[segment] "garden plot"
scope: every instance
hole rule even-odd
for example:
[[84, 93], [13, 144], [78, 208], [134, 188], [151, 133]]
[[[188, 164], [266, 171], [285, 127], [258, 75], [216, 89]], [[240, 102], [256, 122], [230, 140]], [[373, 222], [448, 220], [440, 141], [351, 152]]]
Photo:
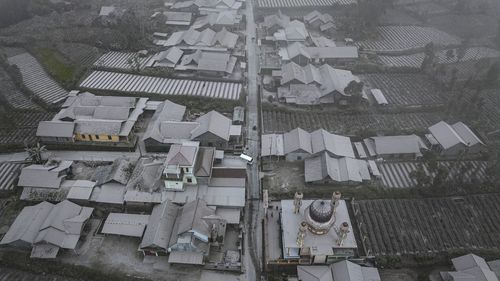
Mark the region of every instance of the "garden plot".
[[103, 54], [97, 61], [94, 62], [94, 67], [108, 69], [131, 70], [139, 69], [139, 70], [143, 69], [150, 60], [151, 60], [152, 56], [139, 56], [139, 54], [135, 52], [117, 52], [114, 51]]
[[242, 86], [240, 83], [193, 80], [184, 80], [138, 75], [101, 71], [93, 71], [80, 85], [81, 88], [93, 90], [115, 91], [129, 93], [139, 93], [163, 95], [176, 95], [197, 96], [211, 98], [233, 100], [239, 99]]
[[445, 100], [437, 85], [425, 75], [419, 74], [368, 74], [366, 75], [360, 75], [361, 80], [367, 84], [372, 88], [380, 89], [388, 101], [389, 105], [402, 106], [438, 106], [443, 104]]
[[19, 91], [14, 83], [8, 75], [3, 68], [0, 68], [0, 83], [2, 86], [0, 89], [0, 93], [8, 104], [14, 109], [27, 110], [41, 110], [41, 108], [29, 98]]
[[258, 0], [257, 4], [259, 8], [277, 8], [300, 7], [322, 7], [341, 6], [352, 5], [356, 4], [356, 0]]
[[[419, 162], [413, 161], [408, 161], [404, 162], [380, 162], [377, 164], [382, 175], [380, 180], [385, 187], [394, 188], [408, 188], [417, 186], [417, 182], [409, 176], [410, 174], [418, 169]], [[486, 171], [487, 165], [487, 161], [440, 161], [439, 163], [445, 166], [450, 172], [447, 181], [453, 182], [453, 181], [461, 179], [466, 183], [477, 183], [487, 181], [487, 176]], [[429, 171], [427, 165], [424, 165], [424, 170], [428, 176], [435, 175]]]
[[27, 144], [33, 144], [37, 142], [36, 133], [39, 122], [45, 120], [51, 120], [54, 114], [45, 112], [15, 112], [17, 113], [12, 113], [7, 116], [0, 116], [0, 146], [10, 146], [23, 147]]
[[24, 163], [12, 162], [4, 162], [0, 163], [0, 191], [9, 191], [13, 190], [15, 186], [15, 182], [21, 171], [21, 170], [25, 165]]
[[377, 39], [361, 41], [357, 43], [358, 47], [362, 47], [364, 50], [378, 52], [400, 52], [422, 48], [429, 43], [433, 42], [436, 46], [442, 46], [461, 45], [461, 39], [431, 27], [413, 26], [382, 26], [377, 28], [378, 35]]
[[[480, 61], [478, 60], [500, 58], [500, 52], [494, 49], [482, 47], [472, 47], [474, 48], [469, 48], [462, 51], [458, 49], [452, 49], [439, 51], [435, 53], [437, 64], [450, 64], [474, 61]], [[378, 56], [380, 63], [385, 66], [392, 67], [397, 67], [420, 68], [424, 60], [424, 53], [416, 53], [416, 54], [400, 56], [384, 56], [382, 55]]]
[[74, 64], [80, 66], [88, 66], [93, 64], [96, 60], [99, 57], [100, 53], [99, 49], [89, 45], [77, 43], [58, 43], [57, 46], [57, 50], [67, 58]]
[[41, 99], [48, 104], [52, 104], [57, 103], [67, 97], [68, 92], [58, 84], [46, 73], [42, 67], [34, 57], [27, 53], [24, 53], [8, 58], [9, 63], [17, 66], [22, 74], [22, 79], [25, 86]]
[[281, 133], [286, 132], [298, 127], [308, 131], [312, 131], [321, 128], [334, 133], [349, 135], [357, 135], [365, 131], [388, 132], [394, 133], [399, 132], [408, 132], [423, 131], [427, 128], [443, 119], [440, 113], [423, 112], [421, 113], [390, 113], [384, 114], [380, 113], [374, 114], [346, 114], [315, 112], [272, 110], [263, 110], [263, 117], [264, 133]]
[[359, 200], [353, 204], [361, 236], [366, 236], [365, 247], [369, 255], [381, 256], [388, 255], [444, 253], [446, 252], [476, 250], [498, 250], [500, 246], [500, 224], [496, 223], [500, 218], [500, 210], [497, 206], [500, 199], [500, 194], [488, 194], [486, 195], [473, 195], [465, 197], [418, 199], [395, 199]]
[[482, 127], [483, 126], [487, 129], [492, 131], [500, 129], [500, 90], [486, 90], [481, 93], [481, 96], [484, 100], [480, 115], [477, 119]]

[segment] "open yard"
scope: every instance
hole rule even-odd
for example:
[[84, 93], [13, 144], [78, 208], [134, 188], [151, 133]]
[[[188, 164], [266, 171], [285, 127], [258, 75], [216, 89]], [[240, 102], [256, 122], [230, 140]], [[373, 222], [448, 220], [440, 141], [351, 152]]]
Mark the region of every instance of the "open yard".
[[490, 194], [486, 195], [473, 195], [465, 197], [418, 199], [395, 199], [359, 200], [352, 205], [357, 214], [356, 219], [361, 225], [361, 236], [367, 236], [366, 247], [370, 254], [375, 256], [414, 254], [426, 254], [474, 250], [479, 251], [483, 250], [498, 251], [500, 246], [500, 226], [497, 222], [500, 218], [500, 209], [496, 207], [500, 199], [500, 194]]
[[346, 113], [342, 114], [330, 112], [295, 111], [277, 110], [267, 109], [263, 111], [263, 117], [264, 133], [281, 133], [289, 131], [297, 127], [310, 131], [322, 128], [331, 132], [348, 135], [358, 135], [365, 132], [385, 132], [390, 133], [423, 131], [429, 126], [438, 122], [443, 119], [443, 114], [436, 112], [394, 113], [372, 113], [350, 114]]

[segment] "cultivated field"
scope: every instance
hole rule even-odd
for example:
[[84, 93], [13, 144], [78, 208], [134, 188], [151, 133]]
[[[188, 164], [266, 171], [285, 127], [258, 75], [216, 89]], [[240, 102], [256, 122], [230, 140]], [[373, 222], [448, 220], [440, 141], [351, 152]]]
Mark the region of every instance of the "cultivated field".
[[8, 116], [0, 116], [0, 147], [5, 146], [9, 146], [24, 147], [25, 143], [32, 144], [36, 142], [36, 130], [40, 121], [52, 119], [54, 113], [40, 112], [17, 112], [13, 113], [9, 113]]
[[13, 269], [6, 268], [2, 267], [0, 267], [0, 281], [28, 281], [26, 280], [35, 281], [71, 281], [76, 279], [71, 279], [67, 278], [59, 277], [52, 275], [43, 275], [25, 272]]
[[421, 74], [368, 74], [366, 75], [360, 75], [361, 80], [370, 86], [370, 88], [376, 88], [381, 90], [388, 101], [389, 105], [404, 106], [436, 106], [444, 104], [445, 99], [443, 95], [436, 84], [426, 76]]
[[89, 45], [77, 43], [58, 43], [57, 46], [57, 51], [64, 55], [68, 59], [74, 64], [81, 67], [92, 65], [99, 56], [101, 52], [96, 48]]
[[[453, 53], [451, 56], [447, 54], [447, 50], [439, 51], [435, 53], [437, 64], [450, 64], [463, 62], [476, 61], [487, 59], [500, 58], [500, 52], [494, 49], [482, 47], [473, 47], [462, 51], [458, 49], [451, 49]], [[424, 53], [415, 53], [417, 54], [398, 56], [378, 56], [380, 63], [385, 66], [392, 67], [397, 67], [420, 68], [424, 60]]]
[[198, 96], [210, 98], [233, 100], [238, 100], [239, 98], [242, 86], [240, 83], [191, 80], [172, 79], [148, 76], [119, 73], [102, 71], [93, 71], [79, 86], [85, 89], [108, 90], [129, 93], [140, 93], [164, 95], [175, 95]]
[[398, 131], [408, 132], [421, 131], [443, 119], [439, 113], [429, 113], [431, 112], [417, 113], [371, 114], [353, 114], [321, 113], [298, 111], [263, 110], [263, 121], [264, 133], [281, 133], [286, 132], [298, 127], [311, 131], [321, 128], [332, 132], [349, 135], [356, 135], [363, 131], [391, 132]]
[[287, 0], [257, 0], [257, 4], [259, 8], [276, 8], [299, 7], [325, 7], [336, 6], [351, 5], [357, 2], [353, 0]]
[[0, 93], [6, 101], [13, 109], [28, 110], [41, 110], [41, 108], [29, 98], [19, 91], [14, 83], [5, 71], [0, 66], [0, 83], [1, 87], [0, 89]]
[[432, 42], [436, 45], [440, 46], [459, 45], [462, 41], [457, 37], [453, 36], [444, 32], [431, 27], [413, 26], [382, 26], [377, 28], [378, 34], [378, 38], [376, 39], [362, 41], [357, 43], [358, 47], [361, 47], [365, 50], [377, 52], [394, 52], [410, 50], [422, 48], [429, 43]]
[[500, 198], [500, 194], [488, 194], [486, 195], [474, 195], [465, 197], [418, 199], [395, 199], [361, 200], [354, 203], [353, 208], [360, 211], [356, 214], [356, 219], [361, 225], [360, 229], [363, 236], [367, 235], [366, 248], [370, 255], [382, 256], [387, 255], [416, 254], [423, 254], [471, 250], [498, 250], [500, 246], [500, 226], [497, 222], [500, 218], [500, 208], [496, 208]]
[[[417, 182], [409, 176], [410, 174], [418, 169], [418, 162], [412, 161], [408, 161], [406, 162], [378, 162], [378, 166], [381, 173], [382, 174], [381, 179], [382, 184], [386, 187], [393, 188], [408, 188], [417, 186]], [[447, 168], [450, 172], [447, 181], [452, 182], [456, 181], [462, 178], [463, 182], [472, 183], [477, 183], [484, 182], [487, 178], [486, 171], [487, 165], [487, 161], [464, 161], [460, 162], [452, 161], [440, 161], [439, 163]], [[424, 169], [427, 175], [435, 175], [429, 171], [427, 165], [424, 164]]]
[[104, 54], [98, 59], [93, 63], [94, 67], [109, 69], [132, 70], [135, 69], [134, 60], [136, 57], [139, 69], [143, 69], [146, 64], [153, 56], [149, 56], [143, 57], [134, 52], [116, 52], [112, 51]]
[[484, 100], [480, 115], [477, 116], [478, 122], [481, 126], [491, 131], [500, 129], [500, 90], [488, 90], [482, 92], [481, 96]]
[[2, 162], [4, 163], [0, 163], [0, 191], [8, 191], [13, 190], [15, 186], [15, 182], [20, 173], [21, 169], [26, 165], [22, 163], [12, 162]]
[[69, 93], [59, 85], [46, 73], [42, 67], [34, 57], [27, 53], [22, 54], [7, 58], [10, 63], [15, 65], [19, 68], [22, 75], [23, 82], [26, 86], [30, 90], [48, 104], [56, 103], [65, 98]]

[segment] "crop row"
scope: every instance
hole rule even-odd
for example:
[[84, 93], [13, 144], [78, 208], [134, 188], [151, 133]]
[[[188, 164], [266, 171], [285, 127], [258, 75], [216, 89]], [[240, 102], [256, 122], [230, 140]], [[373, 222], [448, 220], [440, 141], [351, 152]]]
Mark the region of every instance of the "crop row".
[[442, 120], [442, 116], [438, 113], [423, 112], [421, 113], [390, 113], [384, 114], [380, 113], [374, 114], [345, 114], [312, 112], [292, 111], [264, 110], [263, 115], [264, 133], [281, 133], [286, 132], [298, 127], [311, 131], [321, 128], [333, 132], [349, 135], [354, 135], [364, 131], [391, 132], [401, 131], [402, 132], [411, 132], [424, 130], [431, 125]]
[[444, 103], [444, 98], [437, 85], [425, 75], [417, 74], [366, 74], [359, 77], [366, 83], [369, 84], [371, 88], [378, 88], [383, 92], [390, 105], [414, 106], [421, 105], [440, 105]]
[[500, 198], [499, 194], [469, 196], [464, 198], [400, 199], [365, 200], [357, 201], [353, 207], [359, 211], [356, 219], [361, 225], [360, 230], [363, 236], [366, 235], [367, 239], [365, 243], [367, 249], [373, 255], [427, 254], [472, 249], [479, 250], [483, 249], [498, 250], [500, 246], [500, 225], [496, 223], [500, 218], [500, 209], [496, 207]]

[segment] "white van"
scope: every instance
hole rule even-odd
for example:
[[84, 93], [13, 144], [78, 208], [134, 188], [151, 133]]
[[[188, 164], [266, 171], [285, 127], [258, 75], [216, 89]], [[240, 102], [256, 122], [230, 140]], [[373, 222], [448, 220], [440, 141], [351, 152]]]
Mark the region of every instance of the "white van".
[[247, 161], [247, 164], [252, 164], [253, 162], [253, 158], [245, 154], [241, 154], [240, 157], [241, 158], [246, 161]]

